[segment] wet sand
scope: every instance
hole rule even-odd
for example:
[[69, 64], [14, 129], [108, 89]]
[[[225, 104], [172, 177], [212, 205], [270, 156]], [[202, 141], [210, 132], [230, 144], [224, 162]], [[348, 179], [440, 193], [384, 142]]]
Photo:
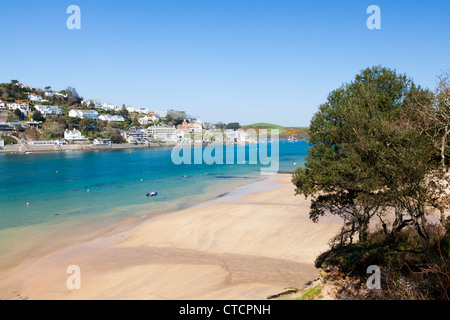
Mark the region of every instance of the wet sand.
[[[269, 296], [283, 291], [288, 287], [303, 288], [307, 282], [318, 278], [318, 272], [313, 265], [317, 255], [328, 249], [328, 240], [338, 232], [342, 222], [334, 218], [324, 218], [317, 224], [308, 219], [310, 200], [294, 195], [294, 187], [290, 181], [290, 175], [280, 174], [238, 189], [217, 199], [198, 206], [155, 218], [130, 228], [118, 227], [115, 230], [52, 252], [32, 261], [25, 261], [0, 276], [0, 299], [243, 299], [265, 299]], [[70, 265], [80, 266], [81, 274], [81, 289], [68, 289], [67, 280], [71, 275], [65, 272]]]

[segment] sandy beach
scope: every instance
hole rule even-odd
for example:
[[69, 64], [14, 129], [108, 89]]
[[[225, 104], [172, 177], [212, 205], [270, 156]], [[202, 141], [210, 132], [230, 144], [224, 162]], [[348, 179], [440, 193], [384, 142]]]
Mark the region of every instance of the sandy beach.
[[[317, 224], [308, 219], [310, 200], [295, 195], [290, 175], [280, 174], [237, 190], [215, 200], [187, 209], [152, 219], [130, 229], [119, 227], [103, 235], [68, 246], [31, 261], [26, 260], [0, 276], [0, 299], [243, 299], [265, 299], [269, 296], [285, 291], [287, 287], [301, 288], [319, 276], [314, 264], [315, 256], [328, 249], [328, 240], [338, 232], [341, 222], [335, 218], [324, 218]], [[69, 276], [66, 272], [69, 265], [79, 266], [81, 273], [81, 289], [69, 290], [66, 283]]]

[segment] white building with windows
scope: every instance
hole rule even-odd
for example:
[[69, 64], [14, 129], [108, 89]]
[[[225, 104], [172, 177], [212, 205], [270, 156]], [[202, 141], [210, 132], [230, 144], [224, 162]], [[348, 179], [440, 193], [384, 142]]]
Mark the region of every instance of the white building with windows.
[[94, 145], [105, 146], [111, 146], [112, 144], [112, 143], [111, 139], [94, 139], [93, 143]]
[[74, 117], [83, 119], [87, 118], [97, 120], [98, 118], [98, 112], [95, 110], [80, 110], [72, 109], [71, 111], [70, 109], [69, 115], [70, 117]]
[[225, 129], [224, 132], [225, 141], [233, 142], [241, 144], [249, 141], [249, 137], [247, 133], [243, 130], [241, 129], [235, 130], [237, 131], [230, 129]]
[[101, 108], [102, 106], [102, 104], [100, 100], [96, 99], [88, 99], [83, 102], [85, 103], [87, 107], [91, 107], [92, 104], [92, 108], [97, 109]]
[[177, 130], [174, 126], [151, 126], [146, 129], [143, 129], [147, 136], [152, 138], [156, 140], [159, 140], [169, 142], [174, 142], [178, 141], [179, 138]]
[[66, 129], [64, 133], [64, 139], [74, 143], [86, 142], [89, 140], [82, 136], [80, 131], [75, 129], [71, 130]]
[[139, 113], [144, 114], [148, 114], [149, 112], [149, 110], [145, 108], [135, 108], [135, 111], [133, 111]]
[[128, 143], [133, 144], [149, 144], [149, 140], [147, 135], [146, 134], [142, 129], [138, 129], [132, 128], [131, 130], [122, 132], [121, 134]]
[[28, 114], [30, 110], [29, 109], [29, 104], [25, 103], [9, 103], [8, 106], [9, 109], [13, 111], [17, 109], [21, 109], [19, 110], [26, 115]]
[[104, 103], [101, 105], [101, 109], [104, 109], [106, 111], [112, 110], [116, 110], [116, 106], [114, 104], [110, 103]]
[[125, 121], [124, 117], [117, 115], [100, 115], [98, 119], [98, 120], [102, 121], [111, 122], [123, 122]]
[[154, 114], [150, 115], [147, 115], [143, 117], [138, 119], [139, 123], [142, 125], [149, 125], [147, 124], [153, 123], [159, 120], [159, 118]]
[[44, 99], [41, 96], [33, 94], [29, 94], [28, 97], [28, 99], [34, 102], [40, 102]]
[[63, 112], [61, 108], [57, 106], [35, 105], [34, 108], [39, 111], [40, 111], [43, 116], [54, 115], [63, 115]]

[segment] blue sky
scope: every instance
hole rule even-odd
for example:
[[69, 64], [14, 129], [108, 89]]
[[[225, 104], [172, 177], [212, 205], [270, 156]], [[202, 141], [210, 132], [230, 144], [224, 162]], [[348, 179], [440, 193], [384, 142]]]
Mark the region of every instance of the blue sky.
[[[27, 85], [43, 88], [48, 85], [57, 91], [72, 85], [85, 98], [96, 98], [119, 105], [124, 104], [158, 110], [169, 108], [183, 110], [206, 121], [239, 122], [243, 124], [258, 122], [269, 122], [289, 126], [307, 126], [319, 105], [325, 101], [329, 92], [352, 79], [361, 69], [375, 65], [390, 67], [413, 78], [417, 84], [430, 88], [434, 88], [436, 76], [442, 71], [450, 69], [450, 1], [435, 0], [423, 1], [410, 0], [380, 1], [350, 0], [346, 1], [234, 0], [69, 0], [2, 0], [0, 4], [2, 45], [0, 52], [0, 83], [16, 79]], [[81, 30], [70, 30], [66, 27], [67, 7], [74, 4], [81, 8]], [[374, 4], [381, 8], [381, 30], [370, 30], [366, 27], [367, 7]]]

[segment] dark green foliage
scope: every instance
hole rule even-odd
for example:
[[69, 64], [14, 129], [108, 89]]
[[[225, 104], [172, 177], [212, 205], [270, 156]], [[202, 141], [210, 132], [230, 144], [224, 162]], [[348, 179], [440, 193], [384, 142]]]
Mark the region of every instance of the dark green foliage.
[[241, 128], [240, 124], [237, 122], [231, 122], [233, 123], [229, 123], [226, 125], [226, 129], [228, 129], [237, 130]]
[[33, 120], [39, 122], [39, 121], [44, 122], [45, 122], [46, 119], [45, 118], [40, 111], [37, 110], [33, 112], [32, 115]]
[[[310, 123], [310, 145], [304, 168], [297, 169], [293, 175], [293, 182], [297, 188], [295, 193], [313, 197], [310, 216], [315, 222], [321, 216], [328, 213], [340, 215], [344, 219], [345, 225], [343, 231], [352, 235], [358, 232], [360, 241], [366, 241], [370, 220], [376, 216], [382, 218], [388, 208], [395, 208], [396, 219], [390, 227], [385, 221], [385, 232], [393, 234], [410, 224], [414, 224], [426, 247], [428, 238], [424, 223], [426, 205], [438, 207], [437, 200], [440, 195], [438, 186], [426, 184], [426, 177], [437, 169], [436, 150], [428, 137], [420, 132], [408, 111], [407, 105], [413, 104], [411, 97], [421, 95], [424, 100], [427, 96], [406, 77], [386, 68], [374, 67], [363, 71], [351, 82], [334, 91], [329, 95], [327, 103], [322, 104]], [[443, 177], [436, 175], [439, 180]]]
[[15, 109], [14, 111], [14, 115], [18, 117], [19, 121], [23, 121], [25, 117], [23, 113], [22, 113], [20, 109]]

